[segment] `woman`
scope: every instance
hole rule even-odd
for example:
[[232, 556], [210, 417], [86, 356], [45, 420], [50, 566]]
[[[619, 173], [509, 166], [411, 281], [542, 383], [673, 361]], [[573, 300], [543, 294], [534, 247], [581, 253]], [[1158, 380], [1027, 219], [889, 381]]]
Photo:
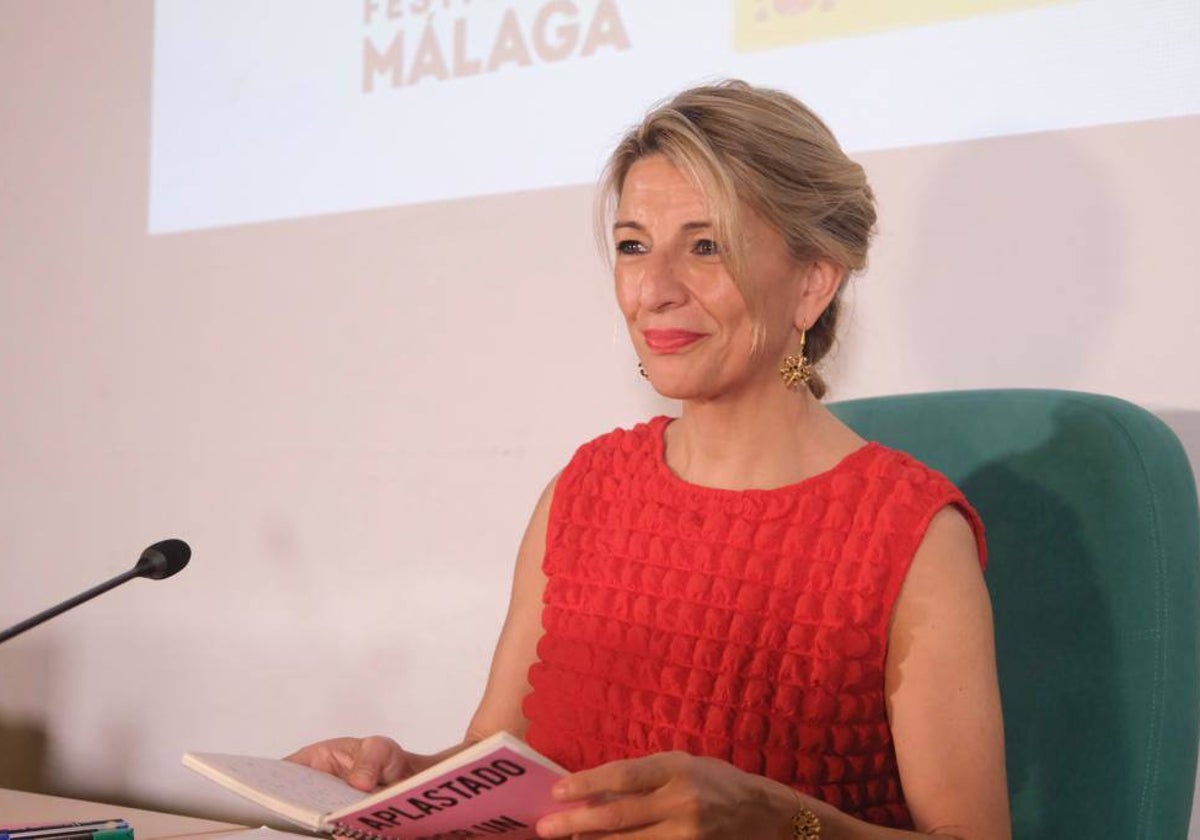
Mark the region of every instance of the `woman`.
[[895, 838], [927, 835], [990, 840], [1010, 837], [1001, 722], [988, 597], [982, 579], [982, 525], [956, 487], [905, 455], [862, 440], [821, 405], [825, 385], [813, 367], [832, 345], [845, 276], [863, 267], [876, 212], [866, 179], [817, 117], [788, 95], [731, 82], [687, 91], [655, 110], [619, 144], [606, 169], [602, 218], [612, 224], [616, 296], [646, 377], [659, 393], [682, 401], [682, 415], [616, 431], [584, 445], [543, 493], [521, 545], [509, 609], [483, 699], [462, 744], [433, 757], [410, 754], [386, 738], [337, 739], [306, 747], [291, 758], [341, 776], [364, 790], [399, 780], [498, 730], [509, 730], [574, 772], [555, 787], [554, 796], [577, 805], [539, 822], [542, 837]]

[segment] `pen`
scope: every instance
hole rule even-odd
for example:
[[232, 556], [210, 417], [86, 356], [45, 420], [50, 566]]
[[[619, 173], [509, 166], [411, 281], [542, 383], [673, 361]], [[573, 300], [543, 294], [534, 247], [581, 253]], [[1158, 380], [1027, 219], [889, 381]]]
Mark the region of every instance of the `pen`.
[[[97, 831], [80, 830], [68, 833], [42, 836], [56, 840], [132, 840], [133, 834], [131, 827], [104, 829]], [[12, 840], [27, 840], [23, 836], [12, 838]]]
[[109, 819], [63, 823], [0, 827], [0, 840], [66, 840], [80, 834], [88, 838], [112, 832], [129, 834], [119, 834], [111, 840], [118, 840], [118, 836], [131, 836], [130, 827], [124, 819]]
[[134, 835], [132, 828], [128, 826], [124, 828], [103, 830], [96, 832], [91, 835], [91, 840], [133, 840]]

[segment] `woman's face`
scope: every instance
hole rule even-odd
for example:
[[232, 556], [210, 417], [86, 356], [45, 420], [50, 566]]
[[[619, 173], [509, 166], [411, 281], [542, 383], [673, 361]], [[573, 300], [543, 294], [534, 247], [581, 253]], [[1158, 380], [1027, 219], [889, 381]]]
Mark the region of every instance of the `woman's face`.
[[791, 257], [780, 234], [743, 206], [746, 281], [761, 295], [764, 339], [759, 353], [752, 353], [755, 321], [723, 261], [704, 192], [661, 154], [639, 159], [629, 171], [623, 183], [614, 226], [616, 294], [637, 353], [656, 389], [665, 396], [688, 400], [715, 399], [767, 381], [779, 388], [777, 369], [783, 356], [798, 344], [796, 325], [802, 306], [805, 268]]

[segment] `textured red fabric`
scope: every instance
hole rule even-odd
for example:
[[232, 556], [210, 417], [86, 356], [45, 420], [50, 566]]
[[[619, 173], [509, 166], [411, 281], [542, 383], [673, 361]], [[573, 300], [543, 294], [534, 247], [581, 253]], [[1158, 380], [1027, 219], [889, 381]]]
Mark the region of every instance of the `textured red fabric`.
[[674, 749], [725, 760], [744, 770], [779, 780], [874, 824], [910, 828], [885, 709], [884, 667], [889, 616], [908, 567], [933, 515], [949, 503], [960, 507], [975, 529], [983, 560], [982, 523], [949, 480], [904, 454], [871, 442], [832, 469], [802, 482], [773, 490], [728, 491], [691, 485], [672, 474], [663, 457], [663, 431], [670, 418], [660, 417], [629, 430], [616, 430], [581, 447], [558, 479], [550, 511], [545, 556], [544, 631], [529, 677], [533, 690], [524, 701], [528, 743], [572, 771], [618, 759]]

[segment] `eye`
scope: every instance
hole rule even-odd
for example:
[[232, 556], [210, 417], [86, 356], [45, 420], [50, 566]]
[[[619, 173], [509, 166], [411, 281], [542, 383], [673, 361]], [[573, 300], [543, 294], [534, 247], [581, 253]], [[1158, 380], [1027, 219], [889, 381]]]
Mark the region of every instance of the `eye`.
[[703, 238], [697, 240], [693, 243], [692, 250], [696, 255], [709, 257], [720, 255], [720, 249], [716, 241], [711, 239]]
[[619, 240], [616, 244], [616, 249], [619, 254], [629, 255], [644, 254], [646, 249], [642, 242], [632, 239]]

